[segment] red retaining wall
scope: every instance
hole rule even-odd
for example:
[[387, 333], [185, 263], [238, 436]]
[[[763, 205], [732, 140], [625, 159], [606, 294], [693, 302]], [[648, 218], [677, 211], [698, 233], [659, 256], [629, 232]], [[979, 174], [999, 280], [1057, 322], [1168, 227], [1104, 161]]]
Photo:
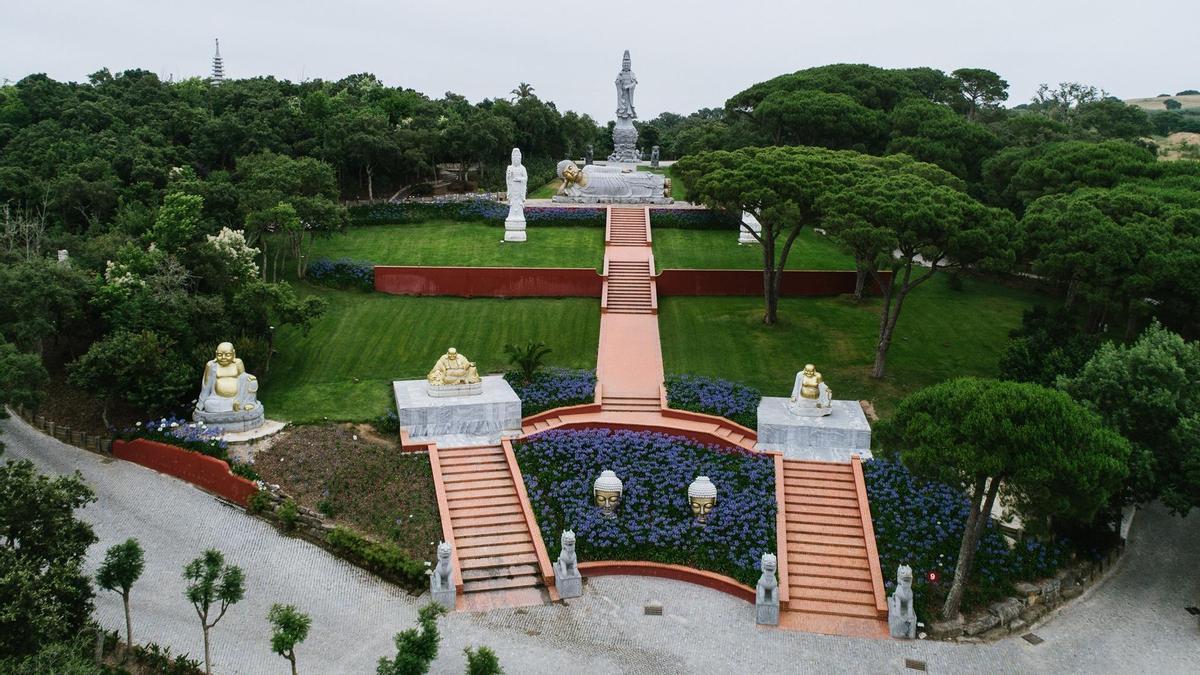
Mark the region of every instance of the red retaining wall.
[[132, 441], [113, 441], [112, 453], [115, 457], [142, 465], [186, 481], [243, 506], [247, 505], [249, 497], [258, 491], [254, 482], [232, 474], [227, 463], [219, 459], [174, 446], [144, 439], [136, 439]]
[[601, 297], [603, 278], [593, 269], [557, 268], [506, 268], [375, 266], [375, 291], [403, 295], [477, 297]]
[[[761, 295], [763, 291], [763, 274], [761, 270], [698, 270], [668, 269], [661, 272], [655, 279], [657, 292], [661, 296], [750, 296]], [[781, 283], [781, 295], [785, 297], [800, 296], [828, 296], [853, 293], [856, 281], [856, 271], [830, 271], [786, 270]], [[879, 287], [872, 279], [868, 279], [866, 292], [874, 294], [879, 292]], [[890, 272], [884, 272], [880, 275], [886, 280], [890, 277]]]

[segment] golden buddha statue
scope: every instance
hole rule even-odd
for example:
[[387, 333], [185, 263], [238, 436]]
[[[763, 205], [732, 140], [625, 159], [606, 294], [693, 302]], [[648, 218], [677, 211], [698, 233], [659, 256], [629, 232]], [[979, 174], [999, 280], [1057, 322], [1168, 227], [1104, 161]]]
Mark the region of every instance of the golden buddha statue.
[[222, 342], [216, 347], [215, 357], [206, 364], [202, 381], [202, 388], [196, 403], [196, 411], [215, 413], [251, 411], [258, 409], [256, 394], [258, 387], [257, 378], [246, 372], [242, 360], [237, 357], [233, 345], [229, 342]]
[[440, 357], [427, 377], [429, 383], [436, 386], [451, 385], [476, 384], [481, 382], [477, 371], [476, 364], [457, 352], [456, 348], [450, 347], [448, 352]]
[[824, 382], [822, 375], [815, 368], [814, 364], [806, 364], [803, 370], [797, 373], [790, 399], [787, 405], [789, 411], [796, 415], [813, 416], [820, 416], [830, 414], [832, 407], [832, 392]]

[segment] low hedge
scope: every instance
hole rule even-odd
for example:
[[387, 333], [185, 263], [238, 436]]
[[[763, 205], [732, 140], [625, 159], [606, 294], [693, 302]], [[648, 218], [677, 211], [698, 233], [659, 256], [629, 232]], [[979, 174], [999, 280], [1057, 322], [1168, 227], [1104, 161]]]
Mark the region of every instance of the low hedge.
[[422, 589], [426, 583], [426, 567], [424, 562], [410, 559], [396, 546], [392, 544], [373, 542], [352, 531], [342, 527], [336, 527], [326, 536], [326, 541], [332, 549], [352, 562], [385, 579], [412, 589]]
[[309, 263], [306, 269], [306, 280], [317, 284], [340, 288], [349, 288], [369, 291], [374, 290], [374, 263], [363, 261], [358, 261], [345, 258], [334, 260], [326, 258], [319, 258]]
[[[450, 199], [430, 201], [368, 204], [351, 207], [349, 211], [351, 225], [415, 224], [438, 220], [473, 222], [502, 225], [508, 213], [508, 205], [490, 198], [481, 197], [476, 199]], [[735, 215], [703, 209], [655, 208], [652, 217], [653, 227], [669, 229], [736, 229], [741, 221]], [[607, 210], [603, 206], [587, 207], [527, 206], [525, 210], [527, 225], [532, 227], [543, 226], [564, 227], [568, 226], [605, 227]]]

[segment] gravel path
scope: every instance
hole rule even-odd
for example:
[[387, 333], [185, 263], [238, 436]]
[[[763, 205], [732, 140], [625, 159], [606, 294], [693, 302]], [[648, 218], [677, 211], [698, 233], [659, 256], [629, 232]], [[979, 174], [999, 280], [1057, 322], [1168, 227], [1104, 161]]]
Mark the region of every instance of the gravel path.
[[[929, 672], [979, 673], [1086, 672], [1194, 673], [1200, 660], [1200, 628], [1183, 606], [1200, 604], [1200, 518], [1175, 519], [1155, 508], [1138, 515], [1126, 555], [1111, 577], [1033, 629], [1046, 641], [1036, 647], [1016, 638], [985, 646], [924, 642], [877, 641], [782, 632], [753, 626], [754, 607], [726, 595], [680, 582], [634, 577], [598, 578], [587, 583], [584, 596], [565, 605], [454, 615], [442, 620], [443, 642], [434, 673], [462, 673], [464, 645], [492, 646], [508, 673], [777, 673], [790, 672], [906, 673], [905, 658], [927, 661]], [[7, 445], [6, 459], [29, 458], [47, 473], [81, 472], [100, 499], [82, 513], [102, 540], [89, 551], [89, 568], [94, 569], [108, 546], [129, 537], [138, 537], [146, 551], [146, 570], [132, 594], [135, 639], [169, 645], [173, 651], [203, 654], [198, 620], [183, 595], [182, 567], [205, 548], [216, 547], [247, 573], [247, 594], [212, 631], [216, 673], [286, 673], [287, 662], [270, 651], [266, 613], [272, 602], [294, 603], [313, 616], [313, 633], [297, 651], [300, 670], [307, 673], [372, 673], [379, 656], [391, 654], [393, 633], [414, 625], [416, 610], [428, 597], [413, 597], [304, 542], [289, 538], [185, 483], [130, 463], [101, 457], [51, 440], [15, 418], [0, 422], [0, 439]], [[99, 591], [96, 614], [105, 627], [124, 629], [118, 595]], [[643, 616], [642, 606], [653, 600], [665, 605], [664, 617]]]

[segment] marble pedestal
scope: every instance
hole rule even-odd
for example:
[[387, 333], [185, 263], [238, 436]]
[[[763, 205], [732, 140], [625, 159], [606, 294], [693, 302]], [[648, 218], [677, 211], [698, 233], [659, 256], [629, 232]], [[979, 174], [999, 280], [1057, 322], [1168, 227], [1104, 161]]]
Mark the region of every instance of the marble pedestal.
[[871, 458], [870, 426], [864, 413], [857, 401], [834, 400], [831, 405], [833, 412], [827, 416], [801, 417], [790, 414], [787, 409], [788, 397], [763, 397], [758, 408], [758, 450], [780, 450], [787, 459], [847, 462], [855, 453], [865, 460]]
[[442, 447], [457, 447], [497, 443], [503, 437], [518, 436], [521, 430], [521, 402], [511, 386], [500, 376], [483, 376], [483, 393], [468, 396], [434, 397], [428, 394], [428, 383], [425, 379], [393, 381], [393, 388], [400, 425], [414, 441], [432, 440]]
[[526, 220], [523, 218], [510, 218], [506, 218], [504, 242], [523, 242], [527, 240], [526, 227]]
[[565, 572], [556, 560], [554, 564], [555, 574], [555, 582], [556, 588], [561, 598], [568, 599], [582, 596], [582, 578], [580, 573], [576, 567], [573, 574]]
[[739, 235], [738, 244], [760, 244], [759, 240], [754, 237], [751, 232], [761, 235], [762, 226], [753, 214], [743, 211], [742, 216], [742, 222], [739, 231]]
[[198, 410], [193, 410], [193, 421], [197, 423], [203, 423], [209, 427], [215, 428], [224, 433], [231, 432], [248, 432], [263, 426], [265, 422], [264, 407], [260, 404], [256, 404], [251, 411], [225, 411], [213, 412]]

